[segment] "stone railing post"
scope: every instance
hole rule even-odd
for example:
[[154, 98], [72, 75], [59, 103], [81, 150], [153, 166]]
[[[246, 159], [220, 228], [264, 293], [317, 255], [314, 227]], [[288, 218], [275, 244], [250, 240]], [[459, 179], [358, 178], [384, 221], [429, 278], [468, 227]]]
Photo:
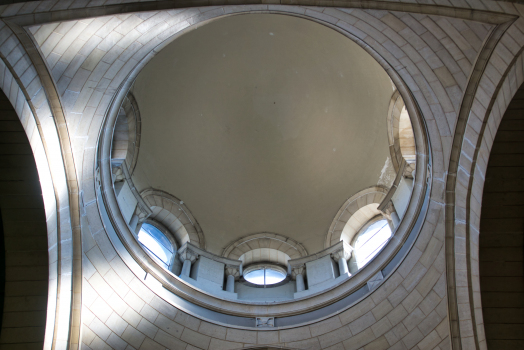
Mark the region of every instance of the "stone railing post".
[[344, 241], [344, 243], [340, 249], [332, 253], [331, 252], [331, 257], [338, 263], [339, 271], [340, 275], [348, 274], [350, 275], [348, 266], [347, 262], [351, 257], [353, 248], [346, 243]]
[[235, 279], [239, 278], [240, 274], [239, 266], [229, 265], [225, 265], [226, 281], [226, 291], [229, 292], [234, 293], [234, 287]]
[[291, 272], [292, 278], [296, 280], [296, 284], [297, 292], [300, 292], [305, 290], [304, 274], [306, 273], [306, 268], [305, 264], [301, 264], [303, 265], [296, 266], [292, 266], [292, 268]]

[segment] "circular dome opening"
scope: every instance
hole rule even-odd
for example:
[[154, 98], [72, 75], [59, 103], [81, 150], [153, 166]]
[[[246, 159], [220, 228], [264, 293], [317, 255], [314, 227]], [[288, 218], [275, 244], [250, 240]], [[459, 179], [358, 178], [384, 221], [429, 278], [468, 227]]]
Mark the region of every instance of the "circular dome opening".
[[281, 268], [276, 266], [268, 265], [258, 265], [258, 266], [248, 269], [246, 273], [244, 273], [244, 279], [249, 282], [260, 286], [264, 286], [273, 285], [281, 282], [285, 280], [287, 275], [285, 271]]
[[[107, 197], [119, 228], [118, 237], [125, 238], [134, 259], [169, 290], [182, 297], [195, 294], [194, 302], [244, 315], [243, 303], [279, 303], [267, 308], [274, 314], [294, 314], [306, 308], [305, 300], [331, 289], [336, 298], [348, 296], [355, 284], [345, 283], [362, 267], [367, 266], [354, 281], [368, 278], [391, 262], [391, 256], [399, 251], [397, 239], [389, 241], [392, 235], [405, 237], [407, 230], [400, 223], [413, 194], [414, 173], [405, 165], [394, 167], [389, 149], [386, 117], [392, 94], [399, 93], [386, 72], [374, 58], [345, 36], [317, 23], [290, 16], [250, 15], [229, 17], [211, 22], [181, 36], [159, 52], [140, 73], [127, 94], [136, 99], [125, 115], [110, 111], [115, 133], [111, 150], [104, 145], [104, 156], [112, 161], [103, 173], [105, 189], [112, 184], [114, 189]], [[383, 192], [376, 191], [339, 209], [346, 198], [371, 188], [380, 188]], [[254, 237], [230, 246], [252, 232], [277, 232], [287, 237]], [[334, 217], [338, 218], [329, 237], [324, 235]], [[160, 231], [143, 221], [159, 222]], [[425, 166], [416, 167], [423, 179]], [[134, 148], [140, 135], [140, 152]], [[398, 193], [393, 197], [389, 191], [395, 187]], [[388, 219], [377, 221], [376, 214]], [[253, 288], [271, 286], [268, 290]], [[317, 273], [319, 269], [332, 274]], [[370, 262], [381, 251], [385, 252]]]

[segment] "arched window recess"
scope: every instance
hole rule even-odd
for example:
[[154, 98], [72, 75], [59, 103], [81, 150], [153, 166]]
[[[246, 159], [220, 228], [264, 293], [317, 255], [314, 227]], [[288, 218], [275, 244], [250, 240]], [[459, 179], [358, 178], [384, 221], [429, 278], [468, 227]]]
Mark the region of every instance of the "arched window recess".
[[350, 244], [353, 248], [353, 254], [349, 262], [350, 271], [351, 270], [355, 271], [362, 268], [378, 254], [390, 239], [392, 235], [392, 231], [388, 221], [383, 216], [378, 215], [365, 224], [355, 236]]
[[151, 220], [146, 220], [138, 226], [136, 232], [136, 238], [146, 252], [160, 265], [176, 274], [180, 273], [181, 264], [176, 257], [178, 246], [172, 234], [164, 227], [160, 224]]

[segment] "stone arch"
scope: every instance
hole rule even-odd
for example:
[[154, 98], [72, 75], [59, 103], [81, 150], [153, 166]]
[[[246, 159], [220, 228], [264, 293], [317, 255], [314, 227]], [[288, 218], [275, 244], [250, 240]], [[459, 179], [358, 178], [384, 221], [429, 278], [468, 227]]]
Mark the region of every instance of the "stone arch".
[[190, 242], [196, 246], [205, 249], [205, 240], [204, 235], [200, 226], [185, 204], [177, 198], [163, 191], [151, 189], [147, 189], [139, 193], [150, 208], [152, 212], [148, 219], [158, 222], [162, 225], [174, 235], [180, 248], [185, 242]]
[[404, 101], [397, 89], [391, 97], [387, 118], [388, 141], [392, 162], [396, 172], [398, 172], [403, 160], [412, 165], [412, 171], [415, 167], [414, 164], [416, 158], [415, 139], [409, 115], [405, 107]]
[[[1, 162], [0, 181], [0, 326], [3, 346], [21, 347], [30, 346], [43, 348], [45, 335], [48, 298], [52, 298], [48, 293], [54, 285], [49, 277], [49, 260], [53, 258], [52, 253], [48, 258], [48, 238], [47, 221], [39, 175], [34, 154], [24, 128], [8, 98], [0, 89], [0, 133], [2, 141], [0, 145]], [[6, 339], [12, 344], [4, 344]], [[16, 336], [23, 333], [23, 337]]]
[[[501, 57], [507, 49], [504, 45], [486, 45], [488, 51], [478, 63], [476, 84], [472, 86], [467, 98], [462, 105], [453, 140], [454, 147], [451, 153], [446, 186], [446, 219], [449, 223], [446, 227], [446, 263], [448, 271], [447, 277], [449, 320], [451, 327], [451, 336], [453, 347], [486, 348], [486, 341], [480, 293], [479, 266], [478, 254], [479, 248], [480, 221], [484, 183], [489, 156], [497, 130], [504, 114], [518, 89], [524, 82], [522, 72], [524, 68], [523, 48], [519, 49], [509, 64], [504, 65], [505, 70], [494, 78], [483, 73], [495, 70]], [[490, 39], [493, 43], [499, 40], [506, 34], [511, 38], [511, 34], [505, 32], [509, 24], [498, 26], [496, 33]]]
[[360, 232], [364, 225], [366, 225], [369, 221], [378, 216], [382, 214], [378, 209], [378, 203], [372, 203], [363, 206], [356, 211], [352, 215], [345, 225], [342, 231], [339, 239], [344, 241], [350, 245], [353, 243], [355, 235]]
[[239, 259], [244, 254], [255, 249], [268, 248], [283, 252], [292, 259], [303, 257], [308, 255], [307, 250], [298, 242], [288, 237], [275, 233], [263, 232], [261, 233], [257, 233], [243, 237], [231, 243], [223, 249], [222, 256], [231, 259]]
[[388, 191], [385, 187], [374, 186], [363, 190], [350, 197], [340, 208], [331, 225], [325, 239], [324, 248], [328, 248], [342, 240], [343, 235], [350, 240], [363, 224], [373, 217], [381, 213], [377, 208], [387, 195]]
[[271, 248], [255, 248], [241, 255], [238, 259], [242, 261], [244, 267], [245, 267], [251, 264], [262, 262], [270, 262], [286, 267], [288, 262], [291, 258], [285, 253], [279, 250]]
[[518, 348], [524, 343], [524, 335], [521, 330], [524, 323], [522, 319], [522, 303], [524, 299], [522, 292], [524, 277], [523, 265], [524, 239], [524, 211], [520, 210], [522, 203], [522, 181], [524, 177], [522, 173], [522, 149], [524, 149], [524, 128], [517, 126], [523, 122], [524, 112], [524, 85], [521, 85], [508, 107], [497, 130], [489, 159], [483, 190], [483, 201], [479, 229], [479, 251], [478, 255], [479, 267], [480, 291], [482, 302], [482, 311], [487, 347], [491, 350]]
[[[16, 27], [3, 26], [5, 37], [10, 43], [10, 51], [17, 54], [5, 56], [6, 52], [0, 53], [0, 75], [2, 79], [0, 86], [21, 123], [30, 145], [38, 173], [41, 188], [46, 220], [48, 253], [48, 284], [44, 344], [44, 349], [61, 345], [74, 347], [79, 345], [81, 292], [82, 283], [81, 264], [80, 213], [78, 209], [81, 201], [78, 183], [79, 178], [73, 159], [73, 147], [60, 99], [38, 50], [24, 51], [24, 39], [31, 40], [26, 31], [16, 32]], [[87, 191], [83, 199], [91, 200]]]

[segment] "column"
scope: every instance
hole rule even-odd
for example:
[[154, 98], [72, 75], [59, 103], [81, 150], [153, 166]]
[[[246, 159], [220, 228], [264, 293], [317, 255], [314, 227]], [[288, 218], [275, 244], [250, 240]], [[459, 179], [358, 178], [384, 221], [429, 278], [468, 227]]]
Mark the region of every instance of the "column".
[[199, 255], [195, 252], [190, 249], [186, 242], [178, 251], [178, 255], [179, 259], [182, 263], [183, 264], [180, 276], [190, 277], [191, 269], [192, 264], [198, 259]]
[[191, 260], [188, 259], [183, 261], [183, 265], [181, 275], [188, 277], [190, 276], [191, 267], [192, 263]]
[[342, 275], [348, 273], [349, 273], [348, 264], [347, 266], [347, 261], [345, 258], [341, 257], [338, 261], [339, 271], [340, 275]]
[[392, 231], [397, 227], [399, 226], [400, 220], [397, 213], [393, 203], [394, 202], [390, 201], [389, 202], [386, 207], [382, 210], [382, 215], [383, 215], [385, 219], [387, 219]]
[[305, 290], [305, 286], [304, 279], [302, 274], [298, 274], [296, 277], [296, 284], [297, 292], [300, 292]]
[[232, 293], [236, 292], [234, 290], [235, 281], [239, 276], [240, 278], [240, 266], [232, 265], [226, 265], [225, 267], [226, 281], [226, 291]]
[[391, 213], [391, 219], [393, 223], [394, 227], [398, 227], [398, 226], [400, 222], [400, 220], [396, 211], [396, 210]]
[[294, 266], [290, 267], [292, 268], [291, 276], [296, 280], [296, 284], [297, 292], [300, 292], [306, 290], [305, 286], [304, 275], [306, 271], [306, 267], [305, 264], [301, 264], [303, 265]]
[[336, 252], [331, 253], [331, 257], [338, 263], [340, 277], [346, 274], [352, 275], [349, 272], [348, 264], [347, 262], [351, 257], [352, 252], [353, 248], [346, 243], [344, 242], [339, 250], [335, 251]]
[[227, 275], [226, 290], [228, 292], [234, 293], [234, 287], [235, 277], [232, 275]]
[[132, 232], [136, 232], [136, 230], [138, 223], [139, 219], [138, 215], [134, 214], [132, 217], [130, 222], [129, 225]]

